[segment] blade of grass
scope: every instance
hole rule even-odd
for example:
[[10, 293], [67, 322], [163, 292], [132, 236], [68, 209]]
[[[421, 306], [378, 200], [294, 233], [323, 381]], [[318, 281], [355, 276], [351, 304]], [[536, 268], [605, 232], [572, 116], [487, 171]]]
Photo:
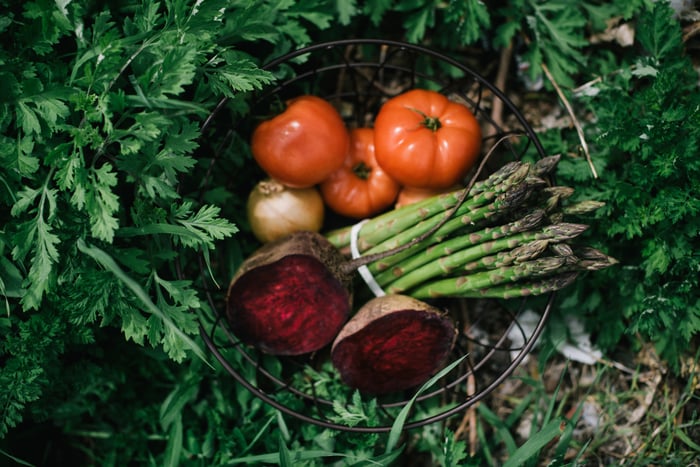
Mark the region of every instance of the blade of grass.
[[285, 442], [291, 440], [291, 435], [288, 428], [281, 411], [277, 410], [277, 420], [280, 434]]
[[559, 415], [566, 402], [567, 394], [564, 395], [563, 400], [559, 400], [559, 394], [564, 384], [564, 378], [567, 373], [568, 369], [568, 365], [567, 363], [561, 373], [557, 384], [547, 406], [547, 409], [543, 418], [542, 419], [543, 423], [548, 423], [551, 419], [556, 410], [557, 415]]
[[156, 306], [142, 287], [127, 274], [123, 271], [112, 257], [102, 249], [88, 244], [81, 238], [77, 242], [78, 250], [86, 254], [92, 258], [107, 270], [113, 273], [138, 298], [148, 311], [160, 318], [193, 352], [197, 356], [208, 366], [212, 369], [214, 369], [213, 365], [209, 362], [206, 354], [202, 348], [189, 336], [180, 329], [175, 324], [165, 313]]
[[504, 444], [507, 452], [512, 453], [517, 449], [517, 444], [510, 431], [509, 426], [505, 423], [492, 411], [487, 406], [480, 404], [478, 408], [479, 413], [484, 419], [488, 423], [495, 429], [500, 439]]
[[482, 447], [482, 452], [484, 456], [486, 461], [485, 465], [496, 465], [495, 460], [490, 448], [490, 440], [487, 438], [483, 428], [483, 424], [479, 423], [477, 426], [477, 433], [480, 444]]
[[[363, 459], [355, 463], [350, 463], [356, 456], [343, 453], [321, 450], [308, 450], [298, 452], [294, 457], [294, 461], [301, 461], [319, 459], [342, 458], [347, 460], [341, 465], [347, 465], [350, 467], [387, 467], [391, 465], [401, 453], [401, 450], [396, 450], [388, 454], [384, 454], [368, 459]], [[280, 453], [273, 453], [247, 456], [238, 458], [231, 461], [226, 465], [232, 466], [233, 465], [261, 463], [272, 464], [281, 464]]]
[[513, 410], [510, 415], [506, 419], [504, 425], [509, 428], [514, 426], [514, 425], [522, 416], [527, 410], [533, 407], [533, 399], [538, 396], [537, 391], [532, 390], [527, 393], [520, 401]]
[[[238, 465], [243, 464], [248, 465], [256, 463], [280, 464], [280, 452], [272, 453], [246, 456], [231, 460], [227, 465]], [[308, 450], [298, 452], [294, 459], [297, 461], [331, 458], [346, 458], [351, 457], [346, 454], [322, 450]]]
[[282, 467], [293, 467], [293, 464], [290, 452], [286, 445], [282, 431], [280, 431], [278, 440], [279, 442], [279, 465]]
[[1, 449], [0, 450], [0, 455], [2, 455], [8, 458], [12, 461], [19, 465], [25, 466], [28, 467], [35, 467], [34, 465], [16, 457]]
[[241, 454], [244, 454], [249, 451], [266, 432], [268, 428], [277, 417], [276, 413], [275, 415], [269, 417], [267, 421], [256, 434], [253, 439], [243, 451]]
[[365, 459], [353, 464], [349, 464], [349, 467], [387, 467], [391, 466], [401, 453], [403, 449], [399, 449], [391, 452], [391, 453], [379, 455], [370, 459]]
[[681, 429], [677, 429], [675, 432], [675, 436], [678, 438], [689, 447], [700, 454], [700, 444], [694, 441]]
[[176, 467], [179, 465], [183, 448], [183, 427], [182, 416], [180, 415], [171, 426], [168, 435], [168, 441], [166, 446], [164, 463], [162, 464], [166, 467]]
[[592, 442], [592, 439], [590, 439], [584, 443], [570, 464], [575, 466], [578, 465], [582, 465], [581, 460]]
[[553, 454], [553, 459], [564, 459], [569, 449], [573, 436], [574, 429], [577, 422], [580, 418], [583, 408], [583, 402], [580, 402], [577, 407], [573, 415], [569, 418], [557, 444], [556, 448]]
[[206, 246], [202, 246], [202, 254], [209, 277], [212, 281], [217, 289], [220, 288], [220, 285], [216, 279], [211, 266], [211, 258], [209, 250]]
[[420, 395], [431, 387], [440, 379], [461, 363], [468, 355], [465, 355], [444, 368], [425, 383], [420, 388], [402, 409], [392, 425], [386, 447], [385, 454], [388, 454], [395, 449], [407, 418], [416, 400]]
[[509, 458], [503, 465], [503, 467], [517, 467], [523, 465], [524, 463], [538, 454], [540, 450], [563, 432], [563, 427], [566, 425], [564, 420], [558, 418], [551, 421], [547, 424], [538, 432], [530, 437], [527, 441], [511, 454]]
[[173, 391], [169, 394], [161, 405], [159, 413], [159, 417], [162, 428], [166, 430], [181, 416], [184, 406], [194, 398], [199, 389], [197, 381], [191, 379], [182, 383], [177, 385]]

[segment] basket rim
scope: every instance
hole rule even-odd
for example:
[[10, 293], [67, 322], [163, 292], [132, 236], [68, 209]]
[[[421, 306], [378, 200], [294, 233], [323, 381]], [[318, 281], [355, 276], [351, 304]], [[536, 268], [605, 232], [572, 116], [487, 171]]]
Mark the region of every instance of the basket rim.
[[[260, 67], [265, 70], [270, 70], [303, 55], [342, 47], [364, 45], [387, 46], [419, 54], [425, 54], [436, 60], [444, 62], [466, 73], [480, 85], [486, 88], [507, 107], [508, 112], [515, 117], [521, 127], [522, 133], [534, 147], [539, 157], [544, 157], [546, 153], [535, 131], [523, 114], [503, 92], [480, 74], [456, 59], [429, 47], [400, 41], [375, 38], [351, 38], [317, 43], [296, 49], [272, 59]], [[350, 426], [311, 416], [289, 407], [249, 381], [227, 360], [214, 341], [213, 335], [224, 316], [214, 308], [213, 312], [217, 318], [210, 329], [206, 327], [200, 318], [200, 335], [207, 346], [219, 362], [230, 375], [256, 397], [283, 413], [294, 417], [304, 422], [339, 431], [370, 433], [388, 432], [392, 429], [392, 425], [378, 426]], [[550, 292], [539, 320], [522, 346], [517, 349], [518, 353], [500, 373], [485, 386], [474, 393], [467, 396], [464, 401], [446, 410], [425, 418], [409, 422], [404, 425], [405, 430], [413, 429], [444, 420], [467, 409], [484, 398], [507, 379], [532, 349], [543, 330], [553, 306], [557, 292]], [[202, 125], [202, 130], [210, 125], [215, 115], [226, 105], [230, 97], [223, 97]], [[508, 329], [516, 323], [518, 316], [524, 309], [520, 306], [519, 311], [513, 314], [513, 319]], [[398, 407], [410, 401], [393, 404]], [[522, 304], [526, 303], [528, 299], [524, 297]]]

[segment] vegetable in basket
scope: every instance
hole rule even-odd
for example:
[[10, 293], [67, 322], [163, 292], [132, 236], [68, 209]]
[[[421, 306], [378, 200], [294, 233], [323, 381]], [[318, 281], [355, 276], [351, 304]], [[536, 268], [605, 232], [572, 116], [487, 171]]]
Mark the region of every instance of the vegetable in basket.
[[323, 225], [325, 208], [321, 196], [315, 187], [301, 188], [292, 188], [270, 179], [266, 179], [257, 183], [249, 195], [247, 201], [247, 214], [252, 233], [263, 244], [286, 236], [297, 231], [320, 231]]
[[[487, 178], [474, 184], [464, 200], [462, 189], [437, 196], [376, 216], [364, 223], [357, 234], [356, 245], [360, 255], [376, 255], [404, 244], [440, 224], [428, 237], [401, 251], [368, 264], [368, 270], [376, 284], [387, 293], [400, 293], [423, 299], [442, 297], [489, 297], [506, 298], [542, 294], [561, 289], [572, 282], [580, 272], [597, 270], [617, 264], [616, 260], [593, 248], [576, 245], [562, 249], [587, 229], [587, 224], [564, 222], [566, 216], [585, 214], [601, 207], [602, 203], [590, 200], [573, 203], [565, 202], [571, 191], [568, 187], [549, 186], [542, 177], [555, 168], [558, 156], [551, 156], [535, 163], [515, 162], [506, 164]], [[325, 234], [329, 241], [348, 257], [351, 253], [350, 247], [352, 228], [344, 227]], [[442, 222], [446, 213], [457, 205], [456, 210], [447, 222]]]
[[348, 262], [321, 234], [303, 231], [266, 244], [247, 258], [231, 280], [227, 295], [226, 316], [235, 335], [244, 342], [273, 355], [301, 355], [321, 349], [333, 340], [349, 316], [352, 303], [350, 271], [342, 267]]
[[383, 104], [374, 120], [376, 160], [386, 173], [403, 185], [421, 188], [446, 188], [462, 181], [469, 170], [475, 163], [480, 152], [482, 135], [479, 123], [467, 106], [450, 100], [444, 95], [435, 91], [420, 89], [413, 89], [392, 98]]
[[254, 130], [251, 141], [251, 151], [255, 160], [270, 177], [292, 187], [309, 187], [319, 183], [343, 165], [349, 146], [349, 136], [343, 120], [335, 108], [326, 100], [316, 96], [304, 95], [288, 100], [286, 109], [281, 113], [260, 123]]
[[404, 295], [385, 295], [371, 300], [361, 307], [340, 332], [332, 345], [331, 354], [332, 363], [339, 373], [342, 381], [349, 386], [368, 394], [381, 394], [406, 390], [422, 384], [442, 367], [450, 355], [457, 336], [457, 330], [453, 321], [447, 314], [424, 302]]
[[[401, 294], [423, 299], [438, 297], [497, 297], [506, 298], [547, 293], [564, 287], [572, 282], [580, 272], [596, 270], [614, 265], [616, 260], [593, 248], [567, 244], [586, 230], [587, 225], [563, 221], [565, 216], [583, 214], [600, 207], [602, 203], [590, 201], [565, 203], [572, 190], [548, 185], [542, 178], [556, 166], [558, 158], [553, 156], [533, 164], [525, 162], [508, 163], [488, 177], [464, 189], [438, 196], [370, 218], [359, 228], [346, 227], [324, 234], [298, 233], [281, 243], [269, 244], [246, 261], [229, 287], [227, 315], [234, 331], [242, 340], [270, 353], [298, 354], [316, 351], [332, 342], [351, 313], [352, 293], [349, 282], [355, 270], [364, 265], [378, 286], [390, 294]], [[351, 259], [350, 245], [354, 232], [361, 257]], [[301, 238], [312, 243], [313, 248], [299, 248]]]
[[319, 188], [326, 205], [335, 212], [347, 217], [359, 219], [375, 215], [385, 210], [393, 204], [401, 187], [396, 181], [383, 171], [376, 161], [375, 152], [374, 131], [370, 128], [357, 128], [350, 131], [350, 149], [342, 167], [333, 173], [320, 184]]
[[[410, 347], [425, 344], [449, 352], [454, 339], [442, 336], [432, 341], [423, 325], [436, 319], [446, 332], [448, 319], [419, 300], [441, 297], [512, 297], [541, 294], [565, 287], [582, 271], [596, 270], [617, 263], [614, 259], [590, 247], [574, 247], [567, 244], [587, 229], [585, 224], [566, 222], [564, 216], [596, 210], [601, 204], [589, 200], [576, 204], [566, 203], [573, 191], [570, 187], [551, 186], [546, 177], [556, 167], [559, 157], [549, 156], [535, 163], [509, 162], [483, 180], [476, 181], [483, 162], [466, 188], [459, 188], [379, 214], [394, 202], [401, 184], [422, 192], [443, 191], [461, 182], [474, 163], [482, 146], [479, 124], [467, 107], [433, 91], [411, 90], [388, 100], [381, 108], [372, 128], [361, 128], [348, 131], [329, 102], [308, 95], [291, 101], [288, 110], [256, 128], [252, 146], [256, 159], [269, 174], [295, 185], [320, 183], [320, 194], [332, 209], [348, 217], [363, 218], [363, 222], [320, 235], [301, 225], [290, 230], [301, 230], [267, 244], [246, 259], [228, 288], [226, 315], [234, 333], [244, 342], [274, 355], [299, 355], [316, 352], [332, 343], [332, 357], [344, 380], [351, 386], [375, 393], [398, 390], [418, 384], [439, 368], [442, 353], [413, 375], [406, 371], [381, 384], [378, 376], [374, 387], [364, 386], [363, 359], [382, 362], [373, 352], [384, 349], [389, 363]], [[298, 159], [287, 173], [270, 173], [284, 164], [284, 153], [271, 140], [283, 141], [300, 127], [306, 134], [299, 140], [307, 155]], [[366, 305], [351, 319], [353, 296], [352, 279], [357, 270], [377, 295], [390, 294]], [[325, 107], [325, 118], [335, 122], [335, 134], [317, 135], [309, 105]], [[384, 322], [401, 324], [407, 334], [386, 344], [380, 342]], [[330, 148], [344, 153], [341, 164], [321, 177], [317, 165], [327, 171]], [[260, 157], [260, 140], [276, 150], [274, 157]], [[305, 121], [294, 123], [289, 116], [302, 107]], [[327, 159], [319, 162], [318, 146]]]

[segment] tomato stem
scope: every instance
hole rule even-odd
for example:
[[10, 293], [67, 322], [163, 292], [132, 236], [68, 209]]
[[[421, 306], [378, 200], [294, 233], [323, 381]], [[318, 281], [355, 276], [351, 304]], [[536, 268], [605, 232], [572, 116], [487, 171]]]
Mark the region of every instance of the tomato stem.
[[359, 178], [363, 180], [367, 180], [371, 173], [372, 169], [363, 162], [359, 162], [359, 163], [355, 165], [352, 169], [353, 173]]
[[441, 123], [438, 117], [433, 116], [429, 116], [424, 112], [414, 107], [406, 107], [409, 109], [417, 113], [423, 117], [423, 122], [422, 120], [421, 125], [434, 132], [441, 128]]

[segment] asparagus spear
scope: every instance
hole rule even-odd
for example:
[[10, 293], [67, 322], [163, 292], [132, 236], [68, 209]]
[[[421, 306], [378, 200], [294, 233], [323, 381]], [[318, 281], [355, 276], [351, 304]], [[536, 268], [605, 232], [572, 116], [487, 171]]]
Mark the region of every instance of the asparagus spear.
[[535, 231], [527, 231], [514, 235], [478, 244], [471, 247], [448, 254], [421, 266], [416, 267], [411, 264], [421, 262], [415, 257], [409, 258], [403, 266], [405, 273], [389, 284], [381, 284], [387, 292], [398, 293], [411, 289], [435, 277], [452, 272], [453, 270], [478, 259], [491, 254], [517, 247], [525, 243], [537, 240], [563, 241], [575, 238], [587, 229], [587, 225], [579, 224], [561, 223], [543, 227], [542, 229]]
[[[361, 252], [379, 243], [416, 223], [440, 213], [447, 211], [457, 203], [462, 195], [462, 190], [455, 191], [424, 200], [420, 202], [387, 212], [372, 219], [363, 227], [363, 233], [359, 246]], [[559, 161], [560, 156], [556, 155], [543, 158], [532, 164], [520, 161], [506, 163], [484, 180], [477, 181], [467, 195], [467, 199], [482, 193], [492, 191], [501, 192], [516, 184], [521, 182], [527, 177], [536, 179], [550, 173]], [[350, 226], [326, 233], [326, 237], [333, 245], [342, 250], [346, 249], [350, 242]]]
[[[435, 243], [427, 247], [421, 244], [375, 263], [370, 264], [369, 268], [379, 283], [386, 283], [398, 276], [417, 267], [455, 252], [471, 246], [533, 229], [544, 219], [544, 212], [539, 209], [534, 211], [513, 222], [493, 227], [488, 227], [476, 232], [457, 235], [445, 241]], [[421, 254], [416, 254], [424, 248], [425, 252]], [[441, 228], [435, 233], [440, 233]], [[449, 227], [446, 223], [445, 227]]]
[[[406, 249], [400, 257], [404, 257], [411, 254], [405, 252], [414, 252], [419, 251], [435, 241], [435, 237], [439, 238], [454, 230], [471, 226], [475, 226], [482, 221], [522, 203], [528, 194], [529, 186], [523, 182], [501, 194], [490, 204], [469, 210], [469, 206], [462, 206], [458, 209], [453, 218], [449, 220], [430, 237], [434, 239], [426, 239], [427, 243], [422, 242], [413, 247]], [[416, 224], [406, 230], [402, 231], [363, 253], [369, 255], [383, 252], [409, 242], [413, 239], [420, 236], [429, 230], [442, 220], [439, 215]], [[378, 264], [377, 269], [384, 268]]]
[[531, 166], [520, 161], [514, 161], [505, 164], [486, 178], [486, 179], [476, 182], [470, 191], [469, 196], [485, 191], [505, 181], [515, 174], [519, 171], [524, 170], [523, 167], [527, 167], [528, 172]]
[[[509, 298], [546, 293], [563, 288], [568, 285], [583, 271], [593, 271], [603, 269], [617, 263], [615, 259], [596, 250], [595, 259], [583, 259], [579, 261], [573, 261], [569, 258], [560, 256], [546, 257], [472, 274], [465, 276], [447, 278], [421, 284], [407, 293], [412, 296], [420, 299], [435, 298], [443, 296], [460, 297], [482, 297]], [[544, 279], [533, 280], [544, 276]]]
[[588, 213], [596, 210], [606, 205], [602, 202], [593, 200], [584, 200], [579, 202], [575, 203], [562, 207], [563, 214], [572, 215], [579, 215]]
[[[550, 275], [558, 271], [566, 262], [565, 258], [559, 257], [547, 257], [523, 262], [519, 264], [507, 266], [463, 276], [440, 279], [422, 284], [406, 293], [416, 298], [423, 299], [449, 296], [454, 297], [462, 297], [479, 290], [493, 287], [501, 284], [514, 282], [526, 278], [530, 279]], [[389, 289], [388, 293], [393, 293]]]
[[566, 257], [570, 259], [570, 261], [577, 261], [580, 259], [575, 256], [572, 248], [569, 244], [563, 243], [553, 243], [549, 245], [550, 250], [556, 255]]
[[[588, 226], [562, 222], [564, 215], [584, 214], [600, 208], [604, 203], [588, 200], [566, 205], [562, 203], [574, 193], [572, 188], [560, 186], [550, 186], [543, 178], [557, 166], [560, 156], [550, 156], [534, 163], [514, 162], [506, 164], [485, 179], [475, 183], [467, 194], [461, 190], [431, 198], [375, 217], [363, 223], [357, 244], [363, 256], [384, 252], [413, 241], [439, 226], [428, 238], [399, 253], [367, 265], [377, 282], [389, 293], [407, 293], [420, 299], [441, 296], [488, 297], [508, 298], [545, 293], [562, 288], [572, 282], [580, 271], [600, 269], [615, 264], [616, 260], [590, 247], [574, 248], [563, 242], [580, 234]], [[343, 252], [348, 254], [352, 226], [325, 234], [328, 240]], [[544, 219], [553, 224], [533, 230]], [[540, 257], [548, 247], [556, 256]], [[458, 269], [461, 277], [448, 277]]]
[[534, 240], [523, 244], [511, 250], [498, 252], [496, 255], [490, 255], [468, 263], [460, 268], [463, 271], [471, 272], [486, 269], [492, 269], [501, 265], [508, 265], [534, 259], [540, 256], [547, 248], [551, 240]]
[[[493, 287], [470, 291], [463, 292], [459, 297], [468, 298], [496, 298], [507, 299], [530, 296], [545, 294], [560, 290], [573, 283], [578, 276], [578, 272], [566, 272], [541, 279], [522, 281], [510, 284], [503, 284]], [[420, 298], [415, 295], [411, 294], [416, 298]]]
[[556, 166], [561, 159], [561, 155], [552, 155], [540, 159], [535, 162], [533, 166], [533, 174], [539, 177], [549, 174]]
[[[371, 248], [416, 225], [423, 222], [431, 222], [424, 231], [441, 221], [443, 215], [458, 203], [462, 195], [462, 189], [440, 195], [397, 209], [384, 213], [369, 220], [362, 228], [358, 244], [359, 251], [364, 253]], [[519, 184], [526, 178], [530, 170], [530, 164], [520, 163], [509, 164], [486, 179], [475, 184], [460, 208], [461, 213], [485, 204]], [[351, 227], [346, 227], [326, 233], [326, 238], [344, 253], [350, 243]]]

